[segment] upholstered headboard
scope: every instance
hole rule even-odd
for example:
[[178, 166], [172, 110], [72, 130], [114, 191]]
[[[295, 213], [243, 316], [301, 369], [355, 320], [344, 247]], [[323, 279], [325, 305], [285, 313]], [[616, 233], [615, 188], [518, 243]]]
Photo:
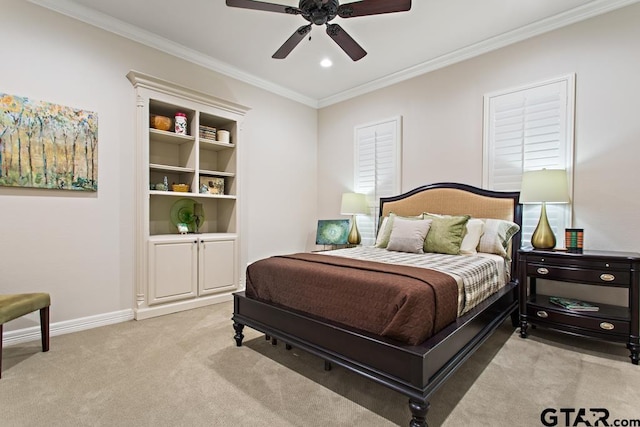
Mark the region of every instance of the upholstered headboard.
[[405, 216], [417, 215], [425, 212], [454, 215], [468, 215], [478, 218], [492, 218], [512, 221], [521, 225], [521, 219], [517, 220], [516, 205], [518, 205], [519, 192], [495, 192], [461, 184], [447, 183], [441, 183], [424, 186], [398, 196], [386, 198], [381, 198], [380, 211], [382, 217], [392, 212], [398, 215]]
[[[502, 192], [487, 190], [464, 184], [454, 183], [437, 183], [423, 186], [397, 196], [389, 197], [380, 199], [380, 219], [392, 213], [402, 216], [415, 216], [426, 212], [438, 214], [459, 215], [469, 215], [476, 218], [491, 218], [511, 221], [517, 223], [522, 229], [522, 206], [519, 202], [519, 192]], [[516, 258], [521, 242], [521, 234], [519, 231], [513, 239], [510, 254], [513, 260], [513, 266], [517, 265]]]

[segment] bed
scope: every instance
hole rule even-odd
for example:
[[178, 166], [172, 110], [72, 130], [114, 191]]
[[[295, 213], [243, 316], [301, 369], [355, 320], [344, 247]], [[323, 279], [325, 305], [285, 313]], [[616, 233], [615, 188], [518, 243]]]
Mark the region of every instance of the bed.
[[[504, 239], [503, 263], [507, 279], [487, 295], [466, 308], [459, 302], [465, 296], [460, 275], [454, 274], [453, 285], [440, 275], [424, 274], [419, 266], [398, 266], [375, 261], [379, 250], [355, 247], [366, 258], [350, 260], [350, 253], [293, 254], [258, 261], [256, 268], [247, 270], [247, 290], [234, 294], [233, 325], [237, 347], [242, 345], [244, 326], [263, 332], [275, 346], [280, 339], [288, 347], [300, 348], [324, 359], [326, 370], [335, 364], [355, 372], [407, 396], [412, 417], [410, 427], [425, 427], [430, 397], [447, 378], [510, 316], [514, 328], [517, 324], [518, 276], [516, 272], [520, 233], [515, 231], [522, 224], [522, 206], [517, 192], [496, 192], [456, 183], [439, 183], [420, 187], [398, 196], [380, 199], [380, 218], [399, 217], [404, 220], [395, 219], [393, 233], [405, 219], [423, 216], [427, 211], [432, 218], [464, 215], [493, 224], [512, 223], [511, 234]], [[317, 296], [317, 303], [299, 302], [289, 297], [295, 287], [313, 290], [307, 292], [312, 296], [321, 289], [350, 288], [352, 284], [373, 289], [391, 302], [393, 318], [368, 324], [361, 321], [363, 317], [377, 317], [362, 306], [372, 306], [382, 313], [385, 304], [372, 303], [368, 291], [363, 293], [365, 300], [359, 300], [357, 294], [326, 301]], [[344, 302], [347, 311], [362, 314], [344, 317], [334, 306]], [[262, 291], [257, 283], [270, 283], [285, 294], [278, 294], [273, 290]], [[298, 275], [295, 269], [298, 262], [311, 271], [311, 276]], [[396, 280], [407, 280], [407, 291], [398, 291], [394, 288]], [[345, 279], [334, 272], [352, 268], [357, 270]], [[425, 306], [423, 289], [436, 300]], [[390, 290], [380, 291], [380, 284], [389, 285]], [[454, 291], [456, 295], [455, 308], [450, 307]], [[381, 223], [378, 240], [385, 226]], [[446, 255], [459, 259], [465, 255]], [[370, 251], [375, 259], [366, 259]], [[426, 331], [420, 328], [423, 323], [427, 323]], [[287, 286], [280, 284], [287, 281], [292, 282]], [[413, 324], [404, 328], [404, 322]], [[370, 281], [378, 282], [374, 288]]]

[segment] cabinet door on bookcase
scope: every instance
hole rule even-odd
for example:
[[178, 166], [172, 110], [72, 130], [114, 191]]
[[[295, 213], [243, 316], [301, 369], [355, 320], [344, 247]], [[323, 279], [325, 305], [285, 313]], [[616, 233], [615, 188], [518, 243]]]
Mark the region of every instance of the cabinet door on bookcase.
[[197, 252], [198, 248], [195, 239], [187, 241], [177, 242], [173, 240], [163, 241], [149, 241], [149, 305], [196, 297], [197, 293], [197, 263], [198, 259]]
[[214, 293], [235, 288], [237, 279], [236, 276], [236, 240], [208, 240], [204, 238], [200, 241], [199, 256], [199, 294], [202, 295]]

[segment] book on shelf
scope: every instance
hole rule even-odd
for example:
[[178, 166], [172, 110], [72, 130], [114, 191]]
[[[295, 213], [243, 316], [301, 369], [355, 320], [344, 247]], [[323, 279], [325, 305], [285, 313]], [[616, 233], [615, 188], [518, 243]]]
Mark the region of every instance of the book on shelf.
[[566, 309], [577, 311], [598, 311], [599, 307], [590, 303], [583, 301], [575, 299], [560, 297], [551, 296], [549, 299], [550, 303], [554, 304]]

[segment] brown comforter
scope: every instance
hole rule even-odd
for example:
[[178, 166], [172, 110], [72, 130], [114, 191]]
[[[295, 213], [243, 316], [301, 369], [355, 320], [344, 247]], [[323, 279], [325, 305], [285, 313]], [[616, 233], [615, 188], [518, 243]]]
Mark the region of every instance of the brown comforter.
[[251, 264], [247, 270], [246, 295], [252, 298], [281, 305], [315, 315], [379, 335], [413, 345], [419, 344], [455, 320], [457, 312], [458, 285], [451, 276], [430, 269], [373, 262], [312, 253], [301, 253], [292, 255], [271, 257]]

